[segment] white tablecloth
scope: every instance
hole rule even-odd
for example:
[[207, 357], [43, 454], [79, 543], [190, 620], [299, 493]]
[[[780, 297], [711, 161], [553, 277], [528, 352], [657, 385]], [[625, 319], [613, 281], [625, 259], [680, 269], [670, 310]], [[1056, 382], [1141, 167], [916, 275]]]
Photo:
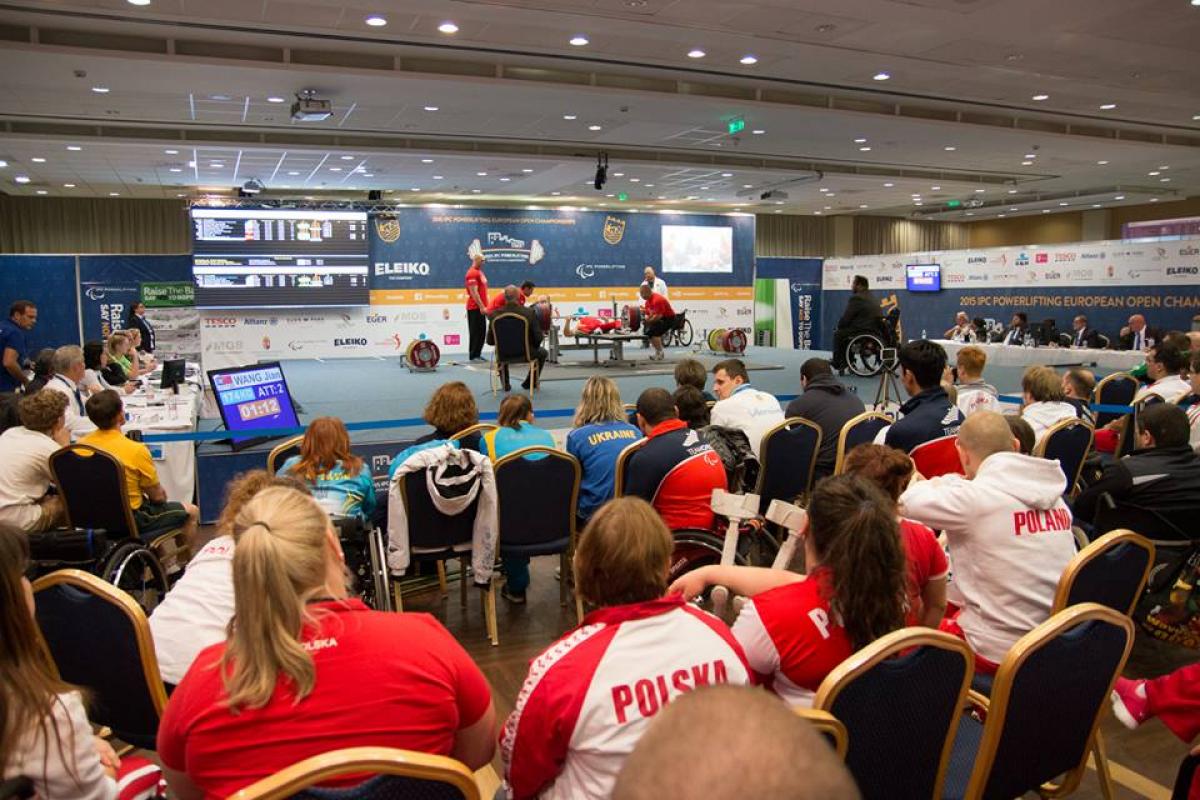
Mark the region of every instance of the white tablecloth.
[[[1129, 351], [1080, 348], [1042, 347], [1032, 348], [994, 343], [976, 344], [986, 352], [988, 366], [1014, 366], [1023, 367], [1041, 364], [1055, 366], [1081, 363], [1111, 370], [1129, 370], [1145, 362], [1145, 354], [1139, 351]], [[934, 341], [943, 346], [952, 362], [959, 350], [967, 344], [939, 339]]]
[[[157, 389], [158, 379], [147, 381], [148, 386], [122, 398], [129, 418], [124, 427], [125, 431], [138, 430], [144, 434], [194, 432], [202, 401], [201, 386], [191, 383], [181, 386], [179, 395]], [[191, 441], [157, 443], [148, 442], [160, 480], [169, 500], [184, 502], [193, 502], [196, 480], [195, 443]]]

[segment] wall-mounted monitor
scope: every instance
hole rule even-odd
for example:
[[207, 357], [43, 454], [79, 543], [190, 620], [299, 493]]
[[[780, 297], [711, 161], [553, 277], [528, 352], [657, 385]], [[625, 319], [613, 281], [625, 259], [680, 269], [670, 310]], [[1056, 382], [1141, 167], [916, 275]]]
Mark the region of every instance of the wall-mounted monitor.
[[941, 290], [941, 268], [939, 264], [908, 264], [906, 268], [906, 285], [909, 292], [937, 292]]

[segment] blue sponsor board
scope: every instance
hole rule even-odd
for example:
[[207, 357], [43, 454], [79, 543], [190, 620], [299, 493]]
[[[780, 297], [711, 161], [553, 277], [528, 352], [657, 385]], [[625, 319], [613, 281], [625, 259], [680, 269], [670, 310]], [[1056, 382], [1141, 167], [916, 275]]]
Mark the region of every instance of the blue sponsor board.
[[754, 267], [754, 217], [748, 216], [700, 215], [576, 211], [407, 208], [390, 215], [372, 216], [370, 230], [371, 290], [383, 290], [461, 287], [472, 254], [485, 255], [488, 281], [493, 288], [529, 280], [543, 286], [570, 287], [639, 285], [644, 267], [652, 265], [669, 286], [746, 286], [752, 283]]
[[126, 329], [131, 307], [140, 298], [142, 282], [192, 282], [191, 256], [187, 255], [171, 256], [79, 256], [80, 295], [84, 340], [103, 339], [115, 330]]
[[76, 258], [72, 256], [41, 256], [7, 255], [0, 257], [0, 291], [3, 313], [7, 318], [8, 304], [19, 299], [29, 300], [38, 307], [38, 320], [34, 328], [27, 333], [28, 354], [32, 358], [39, 349], [79, 342], [79, 310], [76, 298]]

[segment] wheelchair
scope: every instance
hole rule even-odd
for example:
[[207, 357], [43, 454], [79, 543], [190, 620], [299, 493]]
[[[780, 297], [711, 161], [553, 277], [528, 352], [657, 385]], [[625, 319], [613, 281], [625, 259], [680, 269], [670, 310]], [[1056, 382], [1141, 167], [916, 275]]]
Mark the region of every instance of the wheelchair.
[[689, 347], [693, 343], [694, 333], [692, 325], [686, 316], [687, 312], [683, 310], [676, 314], [673, 327], [662, 336], [664, 347]]
[[[720, 564], [723, 556], [724, 530], [710, 530], [694, 528], [672, 530], [673, 546], [668, 581], [669, 585], [685, 574], [701, 567]], [[748, 520], [740, 526], [738, 542], [734, 558], [734, 565], [741, 566], [771, 567], [781, 544], [760, 520]], [[709, 587], [698, 599], [700, 605], [707, 609], [711, 608], [711, 592], [713, 587]]]
[[898, 306], [892, 308], [880, 322], [879, 332], [863, 332], [852, 336], [846, 347], [845, 360], [847, 368], [855, 375], [862, 377], [875, 377], [888, 368], [884, 356], [884, 351], [898, 346], [900, 335], [899, 320], [900, 310]]
[[346, 566], [353, 577], [357, 593], [366, 605], [376, 610], [387, 611], [394, 610], [386, 559], [386, 552], [382, 530], [367, 523], [360, 516], [333, 516], [331, 519], [342, 545]]
[[78, 569], [94, 574], [132, 596], [148, 615], [165, 596], [170, 586], [165, 567], [153, 550], [139, 539], [123, 536], [112, 538], [104, 531], [91, 529], [59, 529], [29, 535], [31, 558], [31, 579], [62, 569]]

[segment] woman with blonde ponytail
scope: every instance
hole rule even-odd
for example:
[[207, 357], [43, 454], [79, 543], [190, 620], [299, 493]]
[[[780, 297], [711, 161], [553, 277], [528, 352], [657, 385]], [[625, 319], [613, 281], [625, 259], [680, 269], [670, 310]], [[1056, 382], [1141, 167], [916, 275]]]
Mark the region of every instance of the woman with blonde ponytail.
[[325, 513], [313, 498], [290, 488], [272, 487], [259, 492], [239, 513], [234, 526], [240, 531], [233, 557], [235, 611], [226, 641], [202, 651], [172, 695], [159, 728], [158, 750], [171, 786], [179, 798], [221, 798], [304, 758], [347, 746], [385, 746], [456, 757], [474, 770], [492, 760], [495, 717], [488, 683], [463, 649], [437, 621], [425, 614], [375, 612], [348, 595], [342, 549]]

